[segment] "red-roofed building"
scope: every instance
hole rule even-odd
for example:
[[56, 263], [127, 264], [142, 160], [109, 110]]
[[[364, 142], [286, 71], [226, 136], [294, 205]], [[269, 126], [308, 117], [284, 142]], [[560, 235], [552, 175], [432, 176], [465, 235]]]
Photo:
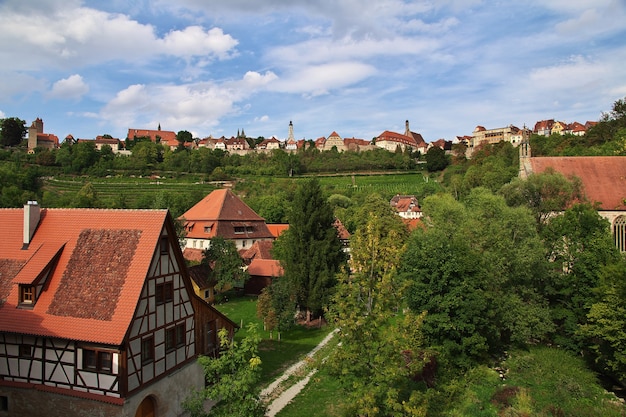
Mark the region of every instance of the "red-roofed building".
[[161, 144], [168, 147], [173, 150], [177, 148], [179, 144], [175, 132], [171, 131], [160, 130], [160, 124], [158, 130], [140, 129], [128, 129], [127, 138], [130, 140], [142, 138], [149, 138], [152, 142]]
[[212, 192], [191, 208], [179, 218], [184, 221], [186, 234], [185, 257], [187, 257], [187, 249], [209, 249], [211, 239], [218, 236], [234, 241], [238, 250], [248, 248], [257, 241], [268, 240], [274, 240], [274, 236], [267, 227], [265, 220], [256, 213], [229, 189], [219, 189]]
[[397, 211], [398, 215], [404, 219], [416, 219], [422, 217], [422, 213], [417, 198], [413, 195], [404, 195], [396, 194], [390, 201], [390, 205]]
[[361, 151], [365, 151], [372, 150], [377, 147], [369, 141], [362, 139], [352, 138], [344, 138], [344, 144], [347, 150], [356, 152]]
[[273, 241], [256, 241], [252, 247], [240, 254], [247, 266], [247, 271], [250, 277], [246, 282], [244, 286], [244, 292], [247, 294], [260, 294], [262, 289], [270, 285], [274, 278], [282, 276], [284, 272], [279, 261], [272, 258], [271, 251], [273, 245]]
[[37, 118], [31, 125], [28, 130], [28, 152], [33, 153], [36, 147], [37, 148], [55, 149], [59, 147], [59, 140], [57, 136], [53, 134], [44, 133], [44, 124], [42, 118]]
[[318, 149], [322, 150], [329, 151], [335, 147], [338, 152], [345, 152], [346, 148], [343, 140], [334, 130], [324, 142], [323, 147]]
[[620, 156], [561, 157], [530, 157], [530, 150], [528, 146], [525, 154], [520, 153], [520, 178], [526, 178], [532, 174], [545, 172], [548, 168], [560, 173], [569, 178], [576, 177], [581, 180], [584, 194], [591, 204], [598, 204], [598, 213], [609, 221], [616, 245], [622, 252], [626, 252], [626, 157]]
[[390, 131], [385, 131], [375, 139], [376, 146], [380, 147], [392, 152], [395, 152], [398, 147], [403, 151], [409, 146], [414, 151], [419, 151], [423, 154], [427, 151], [427, 146], [421, 135], [410, 131], [408, 119], [405, 123], [406, 128], [404, 134]]
[[552, 131], [552, 127], [555, 123], [554, 119], [547, 119], [549, 120], [544, 120], [536, 122], [535, 127], [534, 125], [533, 133], [543, 136], [550, 136]]
[[179, 246], [172, 218], [167, 210], [42, 209], [33, 201], [21, 209], [0, 209], [0, 337], [0, 395], [10, 415], [85, 416], [161, 416], [182, 414], [181, 403], [191, 391], [204, 387], [203, 370], [196, 360], [197, 354], [217, 354], [216, 331], [224, 326], [232, 333], [236, 325], [196, 296]]
[[278, 238], [283, 232], [289, 228], [289, 224], [266, 224], [266, 225], [274, 237], [274, 238]]

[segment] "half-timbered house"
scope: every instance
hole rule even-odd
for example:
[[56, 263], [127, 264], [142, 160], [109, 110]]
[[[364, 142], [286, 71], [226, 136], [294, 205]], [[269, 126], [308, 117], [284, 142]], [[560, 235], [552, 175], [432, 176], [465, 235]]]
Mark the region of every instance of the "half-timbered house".
[[181, 402], [194, 390], [204, 387], [203, 371], [195, 358], [200, 354], [216, 354], [216, 333], [222, 326], [234, 331], [235, 324], [195, 295], [180, 249], [171, 217], [167, 210], [42, 209], [34, 202], [30, 202], [22, 209], [0, 209], [0, 378], [0, 416], [177, 416], [182, 414]]

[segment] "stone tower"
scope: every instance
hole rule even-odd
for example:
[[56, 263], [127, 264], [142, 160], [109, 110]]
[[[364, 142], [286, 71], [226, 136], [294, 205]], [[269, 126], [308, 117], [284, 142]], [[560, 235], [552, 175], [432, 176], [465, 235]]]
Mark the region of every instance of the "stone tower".
[[530, 130], [524, 125], [522, 133], [522, 139], [519, 148], [519, 178], [526, 179], [532, 172], [532, 168], [530, 162], [531, 154], [531, 150], [529, 140], [530, 134]]

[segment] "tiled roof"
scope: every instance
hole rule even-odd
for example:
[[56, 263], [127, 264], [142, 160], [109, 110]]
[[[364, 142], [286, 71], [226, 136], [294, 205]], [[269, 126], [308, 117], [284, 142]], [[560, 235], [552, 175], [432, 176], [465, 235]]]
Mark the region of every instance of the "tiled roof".
[[275, 260], [267, 259], [253, 259], [249, 266], [247, 270], [250, 276], [276, 277], [283, 276], [283, 270], [281, 266], [279, 261]]
[[273, 241], [268, 240], [266, 241], [257, 241], [249, 248], [241, 253], [241, 257], [245, 260], [262, 259], [272, 259], [271, 251], [273, 246]]
[[390, 204], [391, 206], [396, 208], [398, 212], [421, 211], [416, 197], [412, 195], [400, 195], [398, 194], [391, 199]]
[[340, 240], [346, 240], [350, 239], [350, 234], [341, 221], [337, 218], [336, 217], [334, 223], [333, 221], [333, 225], [337, 230], [337, 234]]
[[[228, 239], [253, 238], [253, 239], [274, 238], [267, 227], [263, 218], [257, 214], [229, 189], [219, 189], [213, 191], [181, 216], [186, 221], [187, 238], [208, 239], [218, 236]], [[243, 228], [243, 232], [237, 233], [238, 228]]]
[[602, 210], [626, 210], [626, 157], [618, 156], [598, 156], [596, 157], [536, 157], [530, 158], [532, 173], [540, 173], [551, 167], [567, 177], [575, 176], [581, 179], [584, 188], [583, 191], [591, 203], [600, 202]]
[[215, 284], [215, 280], [211, 278], [212, 269], [206, 264], [199, 264], [188, 268], [189, 273], [190, 277], [196, 284], [201, 290], [209, 288]]
[[152, 142], [157, 142], [157, 136], [159, 137], [161, 142], [171, 145], [177, 143], [176, 133], [172, 131], [157, 130], [141, 129], [129, 129], [128, 131], [127, 138], [132, 139], [136, 137], [149, 137]]
[[274, 238], [278, 238], [282, 233], [283, 232], [289, 228], [289, 224], [266, 224], [266, 225], [273, 236]]
[[417, 144], [413, 137], [406, 136], [406, 135], [395, 132], [389, 131], [385, 131], [376, 138], [376, 142], [388, 141], [393, 142], [403, 143], [403, 144], [416, 147]]
[[[122, 343], [132, 319], [156, 248], [169, 213], [164, 210], [41, 209], [41, 219], [28, 247], [23, 249], [24, 209], [0, 209], [0, 233], [3, 237], [0, 241], [0, 291], [4, 301], [0, 307], [0, 331], [20, 333], [115, 345]], [[45, 272], [56, 256], [58, 259], [44, 290], [30, 309], [19, 308], [19, 283], [32, 282]]]

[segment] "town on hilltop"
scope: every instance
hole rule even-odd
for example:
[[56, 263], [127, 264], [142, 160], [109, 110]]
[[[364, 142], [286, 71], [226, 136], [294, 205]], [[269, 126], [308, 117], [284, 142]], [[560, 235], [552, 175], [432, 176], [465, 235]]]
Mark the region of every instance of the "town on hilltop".
[[[231, 153], [242, 154], [258, 152], [270, 152], [276, 149], [280, 149], [290, 152], [313, 147], [321, 151], [364, 151], [380, 148], [393, 152], [398, 150], [404, 151], [408, 148], [423, 155], [432, 147], [438, 147], [449, 152], [454, 144], [463, 144], [467, 146], [467, 152], [470, 157], [472, 150], [482, 144], [488, 143], [509, 142], [518, 147], [524, 136], [532, 133], [543, 136], [549, 136], [553, 134], [583, 136], [596, 122], [588, 121], [584, 124], [577, 122], [568, 123], [549, 119], [536, 122], [532, 131], [525, 126], [521, 128], [511, 125], [505, 127], [489, 129], [479, 125], [474, 130], [471, 135], [457, 136], [452, 140], [440, 139], [427, 143], [421, 134], [411, 130], [407, 119], [405, 123], [405, 131], [401, 133], [387, 130], [371, 140], [349, 137], [341, 137], [335, 130], [327, 137], [323, 136], [316, 139], [295, 139], [293, 121], [289, 122], [287, 138], [281, 139], [274, 136], [267, 139], [263, 137], [255, 138], [248, 137], [242, 128], [235, 136], [215, 138], [211, 136], [203, 138], [192, 138], [188, 141], [181, 141], [175, 131], [162, 130], [160, 124], [156, 130], [129, 128], [125, 139], [114, 138], [109, 135], [100, 135], [93, 139], [78, 139], [68, 134], [64, 140], [69, 143], [75, 143], [83, 141], [94, 141], [97, 149], [101, 150], [104, 145], [110, 146], [114, 153], [127, 154], [131, 153], [126, 149], [126, 142], [130, 140], [148, 139], [174, 150], [182, 146], [187, 149], [205, 148], [222, 150]], [[51, 133], [44, 133], [44, 124], [42, 118], [37, 118], [28, 129], [28, 148], [31, 153], [37, 147], [51, 149], [57, 148], [61, 145], [58, 136]]]

